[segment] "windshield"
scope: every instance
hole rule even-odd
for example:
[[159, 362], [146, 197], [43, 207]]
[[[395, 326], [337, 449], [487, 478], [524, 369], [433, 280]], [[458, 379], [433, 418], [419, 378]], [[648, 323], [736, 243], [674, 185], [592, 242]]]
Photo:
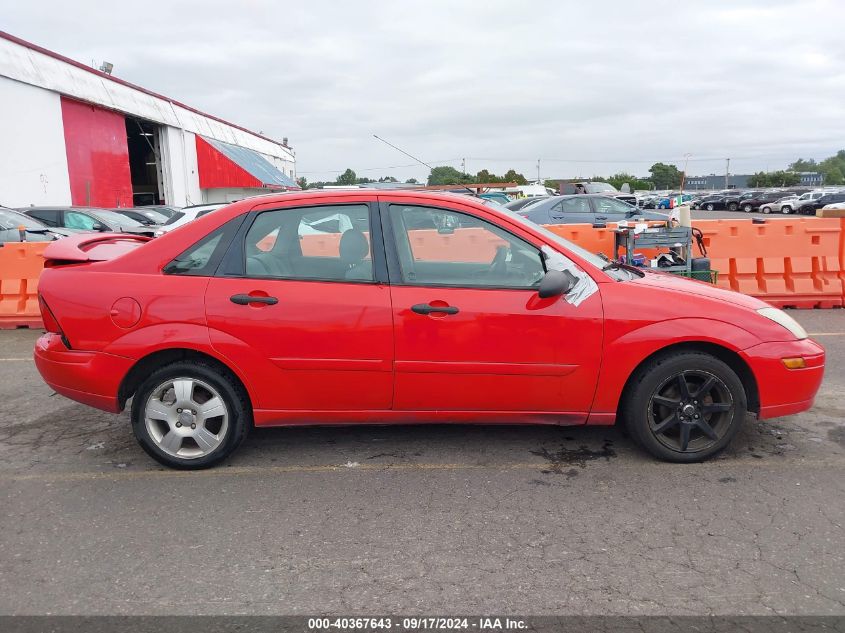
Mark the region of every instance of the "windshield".
[[28, 230], [42, 231], [46, 229], [44, 225], [29, 216], [10, 209], [0, 208], [0, 229], [5, 230], [16, 229], [22, 226]]
[[97, 209], [95, 215], [108, 222], [127, 227], [139, 227], [143, 226], [141, 223], [135, 220], [116, 212], [107, 210], [103, 210]]
[[[608, 264], [608, 260], [603, 258], [564, 238], [550, 231], [543, 226], [534, 223], [510, 209], [502, 208], [500, 211], [518, 224], [531, 230], [538, 231], [552, 244], [559, 247], [564, 250], [575, 254], [586, 262], [601, 270]], [[623, 270], [611, 270], [603, 271], [610, 276], [618, 280], [627, 279], [631, 279], [631, 273]]]
[[180, 219], [185, 216], [185, 212], [178, 211], [171, 216], [165, 223], [165, 226], [174, 224]]

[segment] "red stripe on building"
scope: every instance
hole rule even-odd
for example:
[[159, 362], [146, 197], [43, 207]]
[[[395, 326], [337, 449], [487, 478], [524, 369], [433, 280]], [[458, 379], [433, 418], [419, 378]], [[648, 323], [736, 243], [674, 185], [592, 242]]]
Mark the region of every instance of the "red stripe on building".
[[196, 136], [196, 145], [199, 183], [200, 189], [219, 188], [262, 188], [264, 184], [199, 136]]
[[133, 207], [133, 200], [126, 131], [125, 117], [118, 113], [65, 97], [60, 97], [72, 203], [79, 206], [118, 207]]

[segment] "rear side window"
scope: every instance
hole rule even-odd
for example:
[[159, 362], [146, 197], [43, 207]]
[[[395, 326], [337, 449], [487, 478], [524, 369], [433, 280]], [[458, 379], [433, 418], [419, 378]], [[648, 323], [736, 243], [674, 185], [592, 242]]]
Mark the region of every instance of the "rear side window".
[[48, 210], [33, 210], [26, 212], [31, 216], [39, 220], [49, 227], [59, 227], [58, 210]]
[[213, 276], [219, 263], [238, 228], [242, 222], [245, 216], [239, 216], [226, 223], [197, 242], [167, 264], [162, 271], [166, 274], [196, 276]]

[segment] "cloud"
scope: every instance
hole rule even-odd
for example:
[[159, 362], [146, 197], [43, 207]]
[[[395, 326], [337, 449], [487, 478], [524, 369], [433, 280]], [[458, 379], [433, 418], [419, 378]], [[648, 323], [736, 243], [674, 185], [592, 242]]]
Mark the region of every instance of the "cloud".
[[19, 3], [5, 10], [5, 30], [77, 60], [113, 61], [116, 75], [276, 138], [289, 137], [298, 156], [298, 171], [312, 180], [330, 178], [347, 167], [372, 176], [425, 177], [423, 167], [389, 168], [410, 160], [371, 138], [374, 132], [429, 161], [467, 159], [468, 169], [501, 172], [513, 167], [535, 176], [538, 157], [543, 177], [607, 174], [621, 169], [643, 175], [653, 161], [677, 161], [692, 152], [691, 172], [721, 172], [729, 155], [734, 172], [781, 168], [798, 156], [822, 158], [840, 149], [845, 135], [845, 45], [839, 24], [845, 23], [845, 3], [829, 0], [713, 0], [696, 2], [607, 0], [593, 3], [543, 1], [520, 4], [495, 0], [483, 4], [431, 1], [333, 3], [320, 1], [296, 5], [260, 0], [241, 2], [201, 1], [103, 5], [92, 0], [67, 3], [47, 0], [37, 3]]

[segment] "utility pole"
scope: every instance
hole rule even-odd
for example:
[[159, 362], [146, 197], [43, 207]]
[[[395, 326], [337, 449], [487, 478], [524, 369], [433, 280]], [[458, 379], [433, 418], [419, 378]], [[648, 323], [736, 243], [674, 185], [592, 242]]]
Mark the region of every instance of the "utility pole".
[[681, 183], [680, 184], [680, 189], [682, 195], [683, 193], [684, 187], [686, 179], [688, 164], [689, 159], [692, 154], [686, 152], [684, 155], [685, 160], [684, 165], [684, 169], [682, 173]]
[[541, 161], [538, 157], [537, 164], [537, 182], [540, 183], [541, 181], [541, 175], [540, 177], [541, 169]]
[[729, 189], [730, 164], [730, 158], [727, 158], [726, 161], [725, 183], [725, 190]]
[[462, 158], [462, 174], [466, 175], [466, 159], [464, 158]]

